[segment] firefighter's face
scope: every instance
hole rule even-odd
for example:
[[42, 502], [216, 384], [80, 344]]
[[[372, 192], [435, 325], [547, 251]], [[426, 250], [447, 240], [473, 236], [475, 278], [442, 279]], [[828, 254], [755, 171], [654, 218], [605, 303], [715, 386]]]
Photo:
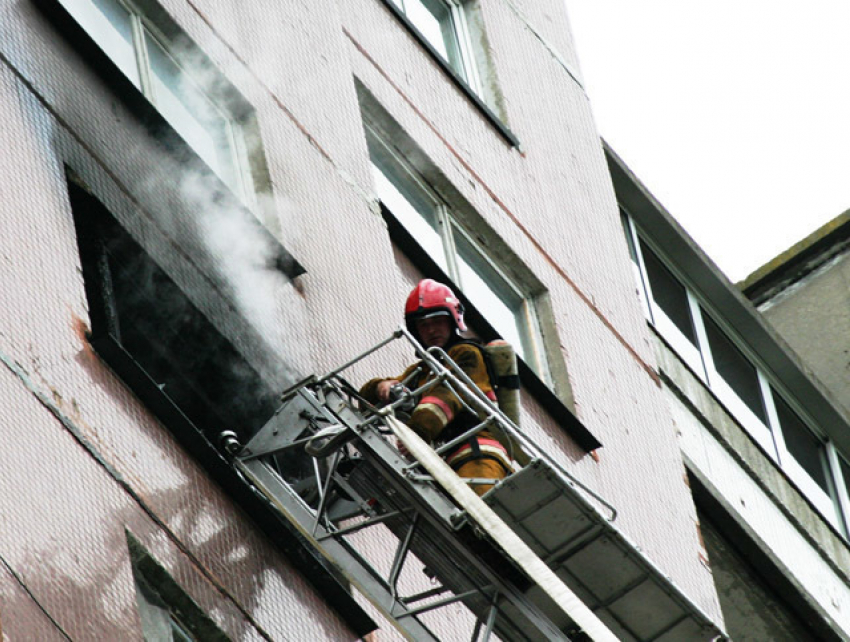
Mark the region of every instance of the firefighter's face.
[[448, 343], [453, 331], [453, 324], [451, 320], [448, 316], [438, 316], [416, 320], [416, 329], [422, 344], [425, 348], [438, 347], [443, 347]]

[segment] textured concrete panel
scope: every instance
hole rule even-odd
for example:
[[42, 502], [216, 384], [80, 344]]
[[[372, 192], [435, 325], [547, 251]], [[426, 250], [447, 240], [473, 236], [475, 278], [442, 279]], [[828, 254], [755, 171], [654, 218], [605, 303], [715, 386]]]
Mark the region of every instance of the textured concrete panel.
[[850, 409], [850, 387], [847, 375], [850, 365], [850, 307], [850, 262], [846, 253], [838, 256], [785, 290], [778, 296], [759, 307], [766, 317], [822, 384], [833, 393], [838, 402], [846, 409]]
[[[695, 516], [669, 411], [653, 371], [654, 356], [637, 299], [614, 196], [585, 93], [550, 49], [575, 59], [560, 2], [481, 1], [481, 12], [508, 124], [522, 143], [513, 149], [378, 0], [324, 2], [256, 3], [246, 7], [222, 0], [185, 3], [174, 0], [162, 5], [256, 109], [273, 189], [269, 207], [256, 213], [308, 270], [294, 285], [235, 268], [233, 249], [244, 236], [237, 228], [217, 244], [208, 230], [231, 208], [204, 196], [209, 173], [193, 171], [153, 138], [128, 107], [26, 3], [0, 3], [0, 107], [6, 127], [0, 133], [7, 159], [0, 166], [4, 197], [0, 205], [0, 261], [4, 267], [0, 346], [109, 465], [114, 474], [92, 460], [16, 375], [6, 374], [8, 432], [25, 425], [40, 438], [15, 446], [45, 476], [30, 489], [16, 477], [3, 479], [10, 510], [37, 556], [53, 555], [59, 572], [90, 587], [111, 579], [115, 597], [91, 632], [64, 605], [92, 609], [94, 591], [69, 598], [36, 573], [33, 584], [81, 634], [135, 631], [136, 626], [122, 536], [127, 526], [225, 630], [251, 638], [260, 628], [275, 639], [347, 639], [351, 635], [316, 593], [281, 559], [85, 343], [89, 323], [73, 227], [64, 187], [63, 163], [80, 173], [116, 218], [263, 373], [276, 382], [330, 369], [390, 333], [401, 321], [401, 306], [409, 287], [375, 205], [354, 83], [355, 76], [406, 132], [445, 184], [450, 185], [548, 290], [552, 302], [558, 357], [565, 361], [580, 418], [605, 445], [596, 459], [579, 450], [533, 399], [524, 398], [524, 426], [563, 464], [619, 508], [618, 526], [711, 615], [719, 613], [709, 574], [700, 562]], [[44, 523], [30, 523], [25, 508], [37, 491], [49, 495], [63, 538], [80, 551], [79, 560], [49, 540]], [[377, 357], [351, 374], [356, 383], [374, 372], [395, 372], [410, 356], [399, 351]], [[33, 560], [16, 546], [11, 560], [26, 567]], [[27, 422], [13, 403], [29, 403]], [[127, 495], [116, 475], [143, 501]], [[73, 523], [71, 515], [86, 516], [87, 524]]]
[[[664, 370], [676, 381], [677, 391], [669, 390], [668, 397], [674, 420], [681, 435], [681, 446], [691, 468], [712, 486], [712, 492], [750, 535], [753, 540], [774, 562], [828, 621], [832, 620], [845, 635], [850, 635], [850, 591], [847, 584], [847, 575], [850, 568], [850, 552], [830, 527], [775, 465], [764, 454], [684, 366], [676, 366], [676, 358], [669, 352], [664, 359]], [[692, 405], [688, 407], [678, 397], [679, 393], [686, 395]], [[709, 422], [713, 429], [707, 429], [703, 421]]]

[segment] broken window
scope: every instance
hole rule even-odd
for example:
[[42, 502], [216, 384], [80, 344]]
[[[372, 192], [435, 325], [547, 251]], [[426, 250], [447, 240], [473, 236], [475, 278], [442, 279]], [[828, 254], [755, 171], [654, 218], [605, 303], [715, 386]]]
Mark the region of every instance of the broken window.
[[83, 188], [72, 182], [68, 188], [76, 225], [91, 320], [92, 344], [108, 355], [120, 352], [131, 359], [137, 370], [121, 368], [120, 373], [147, 402], [152, 394], [158, 395], [157, 408], [161, 419], [182, 415], [213, 439], [223, 430], [231, 430], [245, 438], [260, 428], [276, 409], [278, 392], [270, 388], [256, 371], [170, 277], [112, 216], [100, 202]]

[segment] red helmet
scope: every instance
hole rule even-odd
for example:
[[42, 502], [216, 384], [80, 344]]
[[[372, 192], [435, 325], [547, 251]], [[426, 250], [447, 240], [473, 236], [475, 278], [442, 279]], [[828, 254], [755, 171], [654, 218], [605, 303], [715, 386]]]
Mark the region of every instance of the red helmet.
[[463, 319], [464, 308], [462, 304], [449, 287], [431, 279], [425, 279], [420, 281], [407, 298], [405, 309], [405, 320], [407, 328], [413, 335], [417, 336], [415, 325], [416, 320], [444, 314], [451, 316], [457, 329], [464, 332], [467, 328]]

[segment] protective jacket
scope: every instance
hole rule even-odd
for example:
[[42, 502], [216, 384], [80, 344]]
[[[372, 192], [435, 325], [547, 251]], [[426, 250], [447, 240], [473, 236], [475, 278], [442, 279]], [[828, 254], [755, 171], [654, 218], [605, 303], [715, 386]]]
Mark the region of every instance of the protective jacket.
[[[420, 399], [407, 424], [424, 439], [436, 446], [450, 441], [470, 429], [481, 420], [465, 409], [457, 395], [445, 384], [431, 389]], [[509, 457], [504, 447], [486, 430], [482, 430], [466, 443], [459, 445], [457, 449], [446, 456], [446, 462], [456, 470], [469, 461], [480, 459], [490, 459], [500, 462], [508, 474], [512, 470]], [[481, 349], [473, 343], [459, 341], [450, 345], [446, 351], [448, 355], [481, 390], [488, 398], [495, 402], [496, 398]], [[412, 390], [423, 385], [434, 376], [430, 369], [420, 362], [411, 365], [401, 376], [394, 378], [402, 381], [413, 375], [407, 386]], [[372, 403], [378, 403], [377, 392], [378, 383], [388, 379], [376, 378], [366, 383], [361, 390], [361, 395]], [[414, 374], [418, 367], [420, 373]]]

